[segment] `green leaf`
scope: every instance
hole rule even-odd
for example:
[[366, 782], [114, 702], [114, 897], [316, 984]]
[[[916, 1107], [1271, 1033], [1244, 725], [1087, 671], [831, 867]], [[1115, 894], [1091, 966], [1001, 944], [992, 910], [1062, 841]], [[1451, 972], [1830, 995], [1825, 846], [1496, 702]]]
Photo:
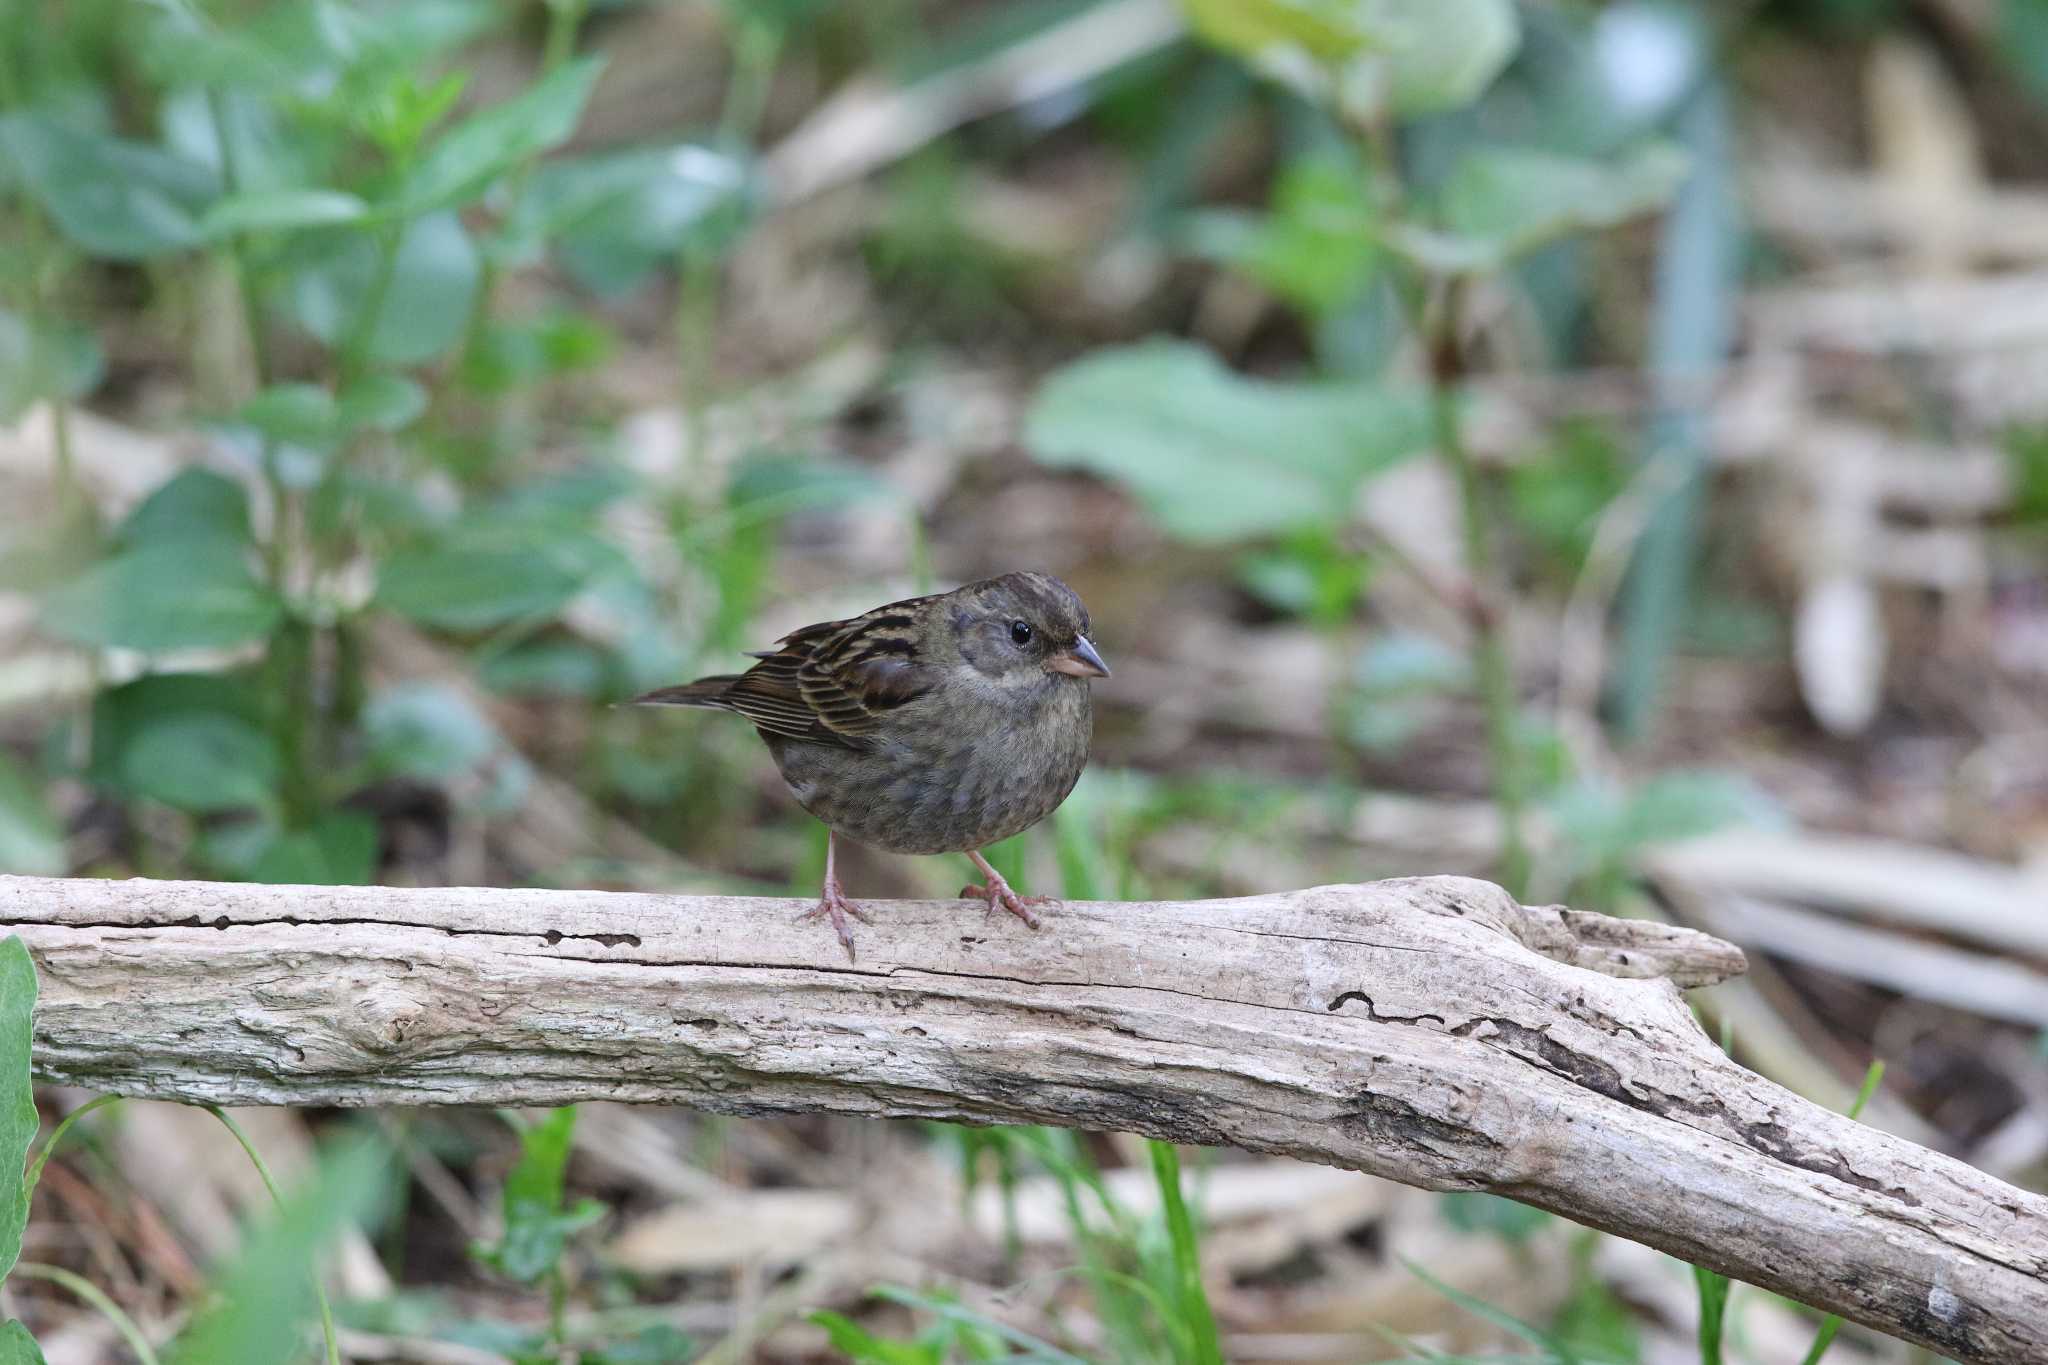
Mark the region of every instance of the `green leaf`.
[[1349, 14], [1352, 0], [1181, 0], [1194, 31], [1206, 41], [1240, 57], [1256, 60], [1277, 50], [1297, 50], [1317, 60], [1332, 61], [1354, 55], [1366, 40]]
[[104, 372], [104, 357], [95, 336], [84, 328], [50, 319], [28, 318], [0, 308], [0, 425], [11, 424], [38, 400], [66, 401], [83, 396], [97, 386]]
[[[480, 264], [475, 246], [456, 214], [436, 212], [406, 225], [368, 349], [371, 362], [408, 366], [430, 360], [450, 347], [464, 333], [478, 283]], [[336, 349], [347, 342], [375, 290], [380, 254], [372, 233], [346, 233], [293, 273], [286, 300], [295, 319], [321, 341]]]
[[164, 1355], [165, 1365], [222, 1365], [226, 1362], [280, 1362], [300, 1359], [305, 1330], [313, 1307], [313, 1275], [320, 1255], [348, 1225], [359, 1220], [382, 1196], [388, 1182], [388, 1154], [374, 1142], [360, 1141], [323, 1160], [312, 1186], [287, 1196], [280, 1212], [251, 1231], [202, 1310]]
[[1545, 1211], [1507, 1198], [1475, 1191], [1452, 1191], [1439, 1195], [1438, 1203], [1446, 1222], [1454, 1228], [1464, 1232], [1490, 1232], [1512, 1246], [1519, 1246], [1552, 1221], [1552, 1216]]
[[548, 524], [512, 524], [502, 527], [467, 527], [437, 547], [395, 554], [381, 566], [378, 597], [382, 605], [422, 623], [457, 630], [479, 630], [516, 621], [543, 620], [561, 609], [603, 570], [616, 564], [616, 552], [587, 532]]
[[574, 1105], [553, 1111], [521, 1131], [521, 1158], [507, 1178], [503, 1196], [504, 1233], [498, 1244], [475, 1248], [478, 1257], [501, 1273], [523, 1283], [535, 1283], [557, 1265], [571, 1235], [603, 1219], [608, 1209], [596, 1200], [585, 1200], [567, 1211], [562, 1207], [566, 1169], [576, 1118]]
[[1026, 444], [1047, 465], [1082, 468], [1127, 486], [1171, 533], [1191, 541], [1223, 542], [1341, 521], [1362, 479], [1428, 446], [1427, 414], [1420, 396], [1352, 385], [1271, 382], [1237, 376], [1197, 344], [1157, 340], [1095, 353], [1051, 375], [1032, 404], [1027, 423]]
[[0, 1279], [4, 1279], [19, 1257], [31, 1199], [25, 1171], [29, 1150], [40, 1125], [33, 1098], [31, 1053], [37, 984], [35, 967], [26, 947], [17, 935], [0, 942]]
[[338, 412], [335, 398], [324, 388], [315, 384], [294, 382], [271, 385], [244, 404], [236, 416], [264, 437], [280, 443], [318, 449], [332, 442], [338, 431]]
[[207, 168], [148, 145], [81, 130], [55, 115], [23, 110], [0, 118], [0, 159], [10, 162], [22, 185], [50, 215], [64, 235], [90, 255], [119, 260], [139, 260], [197, 245], [202, 238], [196, 217], [218, 189], [217, 177]]
[[250, 543], [251, 535], [247, 493], [241, 484], [220, 474], [200, 469], [185, 469], [157, 488], [130, 514], [117, 533], [118, 542], [131, 549], [154, 543], [209, 542], [219, 547]]
[[282, 769], [273, 739], [246, 721], [221, 711], [168, 714], [145, 726], [129, 740], [120, 757], [119, 777], [125, 789], [186, 811], [209, 812], [261, 807], [270, 801]]
[[517, 97], [475, 113], [442, 136], [422, 157], [397, 191], [395, 212], [406, 217], [456, 205], [480, 195], [491, 182], [524, 161], [566, 140], [573, 131], [604, 62], [598, 57], [587, 57], [566, 63]]
[[1516, 51], [1521, 33], [1513, 0], [1181, 0], [1198, 34], [1308, 97], [1334, 104], [1357, 116], [1372, 118], [1384, 111], [1406, 116], [1446, 111], [1470, 103], [1500, 74]]
[[1577, 232], [1612, 226], [1665, 205], [1686, 176], [1687, 160], [1670, 144], [1650, 143], [1609, 164], [1524, 148], [1492, 146], [1474, 150], [1460, 160], [1438, 193], [1437, 206], [1442, 231], [1391, 236], [1389, 243], [1425, 265], [1444, 273], [1495, 269], [1540, 247]]
[[246, 872], [249, 881], [279, 885], [365, 885], [373, 879], [378, 848], [377, 821], [362, 811], [336, 810], [321, 815], [310, 829], [276, 835], [255, 859]]
[[48, 876], [61, 876], [66, 867], [65, 842], [62, 828], [51, 813], [29, 772], [7, 755], [0, 752], [0, 873]]
[[397, 375], [377, 374], [362, 377], [341, 394], [337, 407], [338, 424], [346, 430], [363, 429], [392, 432], [403, 429], [425, 413], [429, 398], [423, 387], [413, 380]]
[[690, 143], [546, 163], [535, 175], [506, 229], [503, 250], [510, 257], [537, 253], [543, 242], [559, 239], [560, 259], [581, 284], [605, 295], [622, 292], [686, 249], [712, 259], [721, 256], [742, 236], [751, 212], [750, 166], [733, 153], [704, 145]]
[[102, 647], [125, 647], [153, 654], [179, 649], [224, 648], [247, 643], [265, 635], [282, 612], [278, 599], [254, 578], [242, 547], [205, 543], [149, 543], [105, 562], [45, 598], [41, 620], [51, 633], [80, 644]]
[[47, 1365], [46, 1359], [26, 1326], [18, 1320], [10, 1319], [0, 1329], [0, 1365]]
[[368, 216], [368, 206], [360, 198], [343, 192], [324, 189], [279, 189], [245, 191], [218, 199], [201, 218], [198, 230], [211, 242], [245, 232], [283, 231], [356, 222]]
[[1274, 188], [1272, 211], [1262, 217], [1215, 209], [1195, 216], [1191, 241], [1196, 249], [1232, 265], [1298, 309], [1320, 318], [1353, 303], [1378, 270], [1380, 213], [1372, 197], [1368, 173], [1349, 156], [1329, 155], [1298, 160], [1284, 168]]
[[836, 1312], [821, 1310], [809, 1314], [809, 1320], [826, 1331], [830, 1345], [857, 1365], [942, 1365], [946, 1357], [946, 1339], [942, 1337], [908, 1341], [881, 1337]]
[[665, 1324], [657, 1324], [645, 1328], [626, 1341], [615, 1343], [599, 1351], [584, 1350], [580, 1365], [682, 1365], [696, 1355], [692, 1339], [675, 1327]]
[[499, 739], [490, 725], [459, 693], [444, 685], [423, 682], [399, 685], [377, 695], [366, 709], [362, 719], [373, 763], [379, 770], [428, 781], [444, 781], [472, 771], [496, 749]]
[[1520, 43], [1520, 24], [1513, 0], [1355, 0], [1352, 7], [1372, 52], [1361, 61], [1370, 64], [1368, 72], [1354, 73], [1350, 79], [1385, 86], [1386, 101], [1394, 113], [1408, 117], [1457, 109], [1474, 101], [1511, 61]]

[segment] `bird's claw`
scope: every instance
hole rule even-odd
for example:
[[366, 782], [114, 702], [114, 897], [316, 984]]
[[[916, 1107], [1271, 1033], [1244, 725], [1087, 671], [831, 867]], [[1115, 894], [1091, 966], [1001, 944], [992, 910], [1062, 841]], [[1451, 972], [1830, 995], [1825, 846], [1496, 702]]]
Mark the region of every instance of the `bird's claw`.
[[860, 920], [864, 924], [873, 924], [873, 919], [860, 906], [848, 899], [836, 885], [828, 885], [824, 890], [818, 905], [798, 915], [796, 921], [800, 923], [823, 917], [828, 918], [851, 964], [856, 961], [854, 941], [847, 916]]
[[1000, 907], [1019, 917], [1030, 928], [1039, 929], [1041, 921], [1032, 911], [1032, 907], [1056, 904], [1056, 898], [1045, 896], [1020, 896], [1000, 876], [991, 876], [987, 883], [971, 883], [962, 887], [960, 897], [975, 897], [985, 900], [990, 913]]

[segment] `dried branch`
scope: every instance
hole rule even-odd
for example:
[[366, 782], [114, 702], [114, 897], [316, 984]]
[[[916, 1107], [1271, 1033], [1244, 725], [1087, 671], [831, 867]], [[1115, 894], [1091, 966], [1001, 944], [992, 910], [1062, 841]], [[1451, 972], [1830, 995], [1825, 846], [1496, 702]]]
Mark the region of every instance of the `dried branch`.
[[732, 1113], [820, 1110], [861, 1115], [1084, 1126], [1305, 1158], [1435, 1189], [1486, 1189], [1560, 1212], [1974, 1363], [2048, 1360], [2048, 1200], [1811, 1104], [1732, 1063], [1702, 1034], [1678, 990], [1740, 971], [1740, 951], [1687, 929], [1516, 904], [1493, 885], [1453, 878], [1404, 880], [1217, 901], [1069, 905], [1038, 935], [951, 902], [881, 904], [856, 968], [787, 901], [500, 889], [410, 890], [0, 878], [0, 929], [23, 935], [44, 973], [36, 1053], [46, 1077], [131, 1094], [243, 1104], [552, 1104], [593, 1098], [687, 1104]]

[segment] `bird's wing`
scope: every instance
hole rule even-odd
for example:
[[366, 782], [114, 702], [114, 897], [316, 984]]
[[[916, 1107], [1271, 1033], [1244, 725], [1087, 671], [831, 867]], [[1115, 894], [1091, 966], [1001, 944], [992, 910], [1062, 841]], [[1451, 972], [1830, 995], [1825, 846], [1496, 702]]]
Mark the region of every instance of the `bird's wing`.
[[921, 659], [916, 638], [917, 616], [908, 610], [918, 599], [879, 608], [860, 617], [808, 626], [785, 636], [776, 650], [759, 655], [761, 661], [727, 688], [721, 700], [765, 731], [791, 738], [862, 748], [883, 714], [927, 693], [937, 682], [937, 670]]

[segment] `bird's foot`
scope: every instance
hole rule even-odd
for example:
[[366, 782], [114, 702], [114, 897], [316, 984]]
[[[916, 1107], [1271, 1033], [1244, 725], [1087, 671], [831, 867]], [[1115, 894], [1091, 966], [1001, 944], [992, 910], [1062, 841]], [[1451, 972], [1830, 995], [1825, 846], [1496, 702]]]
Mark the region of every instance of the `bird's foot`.
[[872, 919], [861, 907], [847, 898], [836, 882], [828, 881], [824, 886], [819, 904], [797, 916], [798, 922], [804, 922], [823, 917], [829, 920], [851, 964], [856, 960], [854, 941], [848, 919], [849, 915], [865, 924], [872, 924]]
[[1002, 908], [1022, 919], [1032, 930], [1040, 927], [1040, 920], [1031, 907], [1057, 904], [1056, 898], [1045, 896], [1020, 896], [994, 868], [985, 868], [985, 883], [968, 883], [959, 894], [963, 897], [975, 897], [985, 900], [990, 912]]

